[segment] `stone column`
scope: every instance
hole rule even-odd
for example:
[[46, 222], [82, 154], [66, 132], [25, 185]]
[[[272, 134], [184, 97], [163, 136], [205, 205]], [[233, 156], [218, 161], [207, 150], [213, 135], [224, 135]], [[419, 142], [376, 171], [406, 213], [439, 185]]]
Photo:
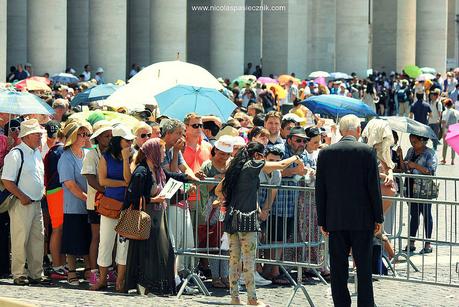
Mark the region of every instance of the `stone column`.
[[387, 73], [396, 70], [396, 60], [397, 38], [397, 0], [387, 0], [383, 1], [373, 1], [373, 22], [372, 26], [373, 30], [373, 37], [372, 56], [373, 62], [372, 68], [378, 71], [383, 71]]
[[336, 71], [347, 73], [355, 72], [360, 76], [365, 77], [369, 64], [369, 0], [338, 0], [336, 4]]
[[27, 62], [27, 0], [7, 0], [7, 25], [8, 23], [7, 31], [9, 39], [6, 45], [7, 51], [7, 62], [8, 68], [17, 64], [23, 64]]
[[0, 82], [5, 82], [6, 78], [7, 70], [7, 34], [7, 0], [0, 0], [0, 56]]
[[141, 66], [147, 66], [151, 63], [150, 60], [150, 0], [136, 0], [128, 2], [128, 58], [129, 60], [127, 64], [128, 72], [131, 70], [131, 65], [135, 63]]
[[457, 58], [458, 54], [458, 39], [457, 41], [458, 34], [457, 30], [458, 30], [456, 18], [456, 13], [457, 5], [456, 0], [448, 0], [448, 11], [447, 34], [447, 69], [454, 68], [458, 66]]
[[[209, 39], [210, 43], [210, 58], [209, 56], [210, 71], [216, 78], [220, 77], [233, 79], [243, 74], [244, 64], [244, 30], [245, 14], [244, 10], [233, 11], [223, 10], [219, 10], [210, 12], [210, 35]], [[240, 5], [240, 1], [217, 0], [213, 0], [209, 2], [216, 7], [223, 7], [224, 5], [235, 6]]]
[[[203, 67], [209, 70], [210, 44], [209, 38], [211, 30], [210, 27], [210, 12], [193, 9], [195, 5], [207, 5], [206, 1], [198, 0], [188, 0], [187, 15], [187, 24], [186, 26], [188, 30], [186, 35], [187, 46], [186, 44], [187, 54], [187, 61], [189, 62]], [[189, 29], [199, 29], [199, 31], [194, 31]]]
[[320, 70], [330, 72], [335, 71], [335, 66], [336, 26], [336, 18], [331, 18], [331, 16], [336, 16], [336, 0], [312, 0], [309, 7], [308, 36], [308, 63], [309, 72]]
[[417, 39], [416, 54], [416, 62], [419, 67], [425, 66], [434, 68], [439, 72], [444, 73], [446, 69], [447, 47], [447, 0], [437, 0], [434, 5], [430, 0], [417, 0], [417, 19], [416, 34]]
[[[151, 31], [150, 50], [151, 62], [154, 63], [164, 61], [176, 60], [178, 52], [180, 60], [185, 61], [187, 60], [186, 40], [187, 36], [187, 1], [183, 0], [151, 0], [151, 13], [150, 18], [151, 22], [150, 26]], [[191, 31], [197, 31], [200, 29], [188, 29]]]
[[66, 66], [67, 28], [67, 0], [34, 0], [28, 1], [27, 20], [27, 48], [28, 62], [32, 64], [34, 75], [41, 75], [47, 72], [51, 75], [65, 71]]
[[[307, 40], [308, 32], [308, 14], [307, 14], [309, 5], [308, 1], [296, 0], [298, 1], [289, 1], [287, 9], [288, 9], [288, 50], [287, 73], [295, 73], [297, 78], [304, 79], [308, 70], [308, 38]], [[278, 5], [283, 2], [277, 2], [276, 5]]]
[[[287, 57], [288, 53], [288, 38], [289, 34], [288, 23], [288, 10], [290, 6], [286, 4], [286, 9], [282, 11], [263, 11], [262, 16], [263, 20], [262, 27], [263, 68], [263, 74], [267, 76], [270, 74], [279, 75], [288, 73], [288, 61]], [[264, 0], [262, 4], [270, 6], [279, 3], [275, 0]]]
[[[253, 64], [253, 69], [255, 69], [255, 66], [260, 64], [261, 52], [261, 32], [262, 12], [259, 10], [254, 11], [252, 10], [246, 10], [245, 13], [245, 27], [244, 31], [245, 35], [244, 49], [244, 68], [249, 62]], [[246, 6], [260, 6], [264, 1], [260, 0], [246, 0]]]
[[68, 17], [67, 23], [68, 27], [67, 34], [68, 32], [67, 47], [67, 66], [74, 68], [79, 73], [83, 72], [85, 64], [89, 64], [89, 0], [68, 0], [67, 5]]
[[106, 83], [110, 82], [114, 82], [119, 79], [126, 80], [126, 62], [127, 50], [126, 38], [127, 32], [126, 28], [127, 20], [127, 4], [126, 0], [99, 0], [97, 1], [90, 1], [90, 19], [89, 48], [90, 64], [93, 66], [93, 75], [98, 66], [104, 68], [104, 78]]
[[397, 1], [397, 29], [396, 46], [397, 44], [396, 53], [396, 71], [401, 72], [404, 66], [417, 63], [416, 54], [416, 30], [417, 26], [416, 9], [416, 0], [405, 0], [403, 1]]

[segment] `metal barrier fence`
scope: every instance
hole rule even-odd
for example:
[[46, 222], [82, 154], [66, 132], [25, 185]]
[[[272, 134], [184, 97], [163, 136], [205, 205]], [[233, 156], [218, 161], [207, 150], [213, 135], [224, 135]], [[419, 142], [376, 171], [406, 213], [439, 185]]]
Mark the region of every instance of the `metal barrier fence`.
[[[400, 192], [393, 196], [384, 196], [382, 200], [393, 203], [385, 214], [385, 224], [386, 248], [390, 243], [395, 253], [388, 252], [384, 247], [384, 241], [375, 238], [376, 252], [379, 248], [380, 256], [375, 261], [375, 277], [402, 281], [459, 287], [458, 191], [458, 178], [396, 174]], [[315, 275], [321, 283], [327, 284], [321, 273], [326, 273], [328, 269], [328, 253], [326, 240], [322, 235], [317, 224], [314, 190], [303, 182], [284, 181], [282, 186], [260, 185], [259, 206], [263, 207], [272, 203], [272, 209], [266, 221], [263, 222], [258, 238], [257, 263], [264, 264], [263, 269], [283, 273], [294, 288], [288, 304], [289, 306], [300, 289], [303, 293], [311, 306], [315, 306], [302, 281], [304, 271]], [[204, 294], [210, 295], [208, 291], [197, 274], [197, 263], [205, 264], [209, 263], [211, 269], [225, 270], [228, 265], [228, 241], [222, 233], [221, 226], [223, 216], [217, 206], [212, 210], [213, 197], [212, 189], [219, 182], [214, 180], [204, 180], [197, 185], [197, 193], [186, 192], [173, 198], [168, 207], [168, 219], [169, 231], [178, 260], [178, 270], [187, 272], [186, 282], [178, 294], [180, 296], [188, 281], [192, 280]], [[416, 178], [421, 179], [431, 179], [439, 184], [439, 194], [436, 200], [412, 198], [410, 181]], [[419, 249], [421, 244], [430, 242], [433, 249], [432, 253], [412, 253], [403, 250], [411, 240], [416, 241]], [[416, 224], [415, 217], [428, 213], [430, 208], [432, 215]], [[216, 242], [215, 236], [225, 238]], [[425, 228], [424, 224], [428, 225], [432, 224], [432, 228]], [[380, 263], [387, 267], [387, 274]], [[413, 229], [420, 229], [415, 234]], [[349, 273], [353, 275], [352, 268]]]

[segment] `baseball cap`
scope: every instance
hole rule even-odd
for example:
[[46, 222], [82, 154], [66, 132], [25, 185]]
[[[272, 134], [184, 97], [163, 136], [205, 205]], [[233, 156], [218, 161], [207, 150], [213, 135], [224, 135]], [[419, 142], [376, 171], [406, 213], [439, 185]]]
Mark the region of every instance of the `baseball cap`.
[[295, 127], [291, 129], [289, 134], [288, 137], [296, 136], [298, 137], [307, 138], [307, 136], [304, 129], [299, 127]]
[[48, 121], [45, 125], [44, 123], [44, 127], [46, 130], [48, 138], [56, 138], [59, 130], [61, 126], [60, 127], [60, 123], [54, 120], [50, 120], [52, 121]]

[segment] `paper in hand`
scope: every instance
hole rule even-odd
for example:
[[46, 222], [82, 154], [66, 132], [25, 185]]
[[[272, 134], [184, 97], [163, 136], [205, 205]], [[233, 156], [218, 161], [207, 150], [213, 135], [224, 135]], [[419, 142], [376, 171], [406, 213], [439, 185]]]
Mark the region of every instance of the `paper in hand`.
[[167, 199], [171, 199], [174, 195], [183, 185], [183, 183], [171, 178], [170, 178], [162, 190], [159, 195], [162, 196], [163, 196]]

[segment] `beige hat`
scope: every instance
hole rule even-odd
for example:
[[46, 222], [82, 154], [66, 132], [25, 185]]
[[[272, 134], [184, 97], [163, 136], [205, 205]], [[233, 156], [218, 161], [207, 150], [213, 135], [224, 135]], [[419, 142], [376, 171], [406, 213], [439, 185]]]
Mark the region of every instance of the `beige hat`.
[[93, 130], [94, 132], [90, 139], [92, 139], [91, 140], [96, 138], [101, 134], [106, 131], [113, 130], [113, 128], [112, 123], [106, 120], [101, 120], [93, 124]]
[[63, 131], [66, 138], [65, 147], [71, 146], [76, 141], [78, 136], [77, 135], [80, 128], [84, 127], [88, 129], [91, 134], [92, 132], [92, 128], [90, 124], [87, 121], [83, 120], [75, 120], [66, 124]]
[[225, 127], [219, 131], [217, 135], [216, 136], [217, 141], [221, 136], [228, 135], [233, 136], [237, 136], [239, 135], [238, 130], [230, 126], [227, 126]]
[[45, 133], [46, 131], [40, 125], [37, 119], [30, 119], [22, 122], [21, 121], [20, 128], [20, 132], [18, 136], [20, 138], [22, 138], [30, 134], [35, 133]]
[[113, 128], [112, 133], [113, 137], [121, 137], [126, 140], [133, 140], [137, 137], [136, 136], [132, 134], [131, 129], [121, 124]]

